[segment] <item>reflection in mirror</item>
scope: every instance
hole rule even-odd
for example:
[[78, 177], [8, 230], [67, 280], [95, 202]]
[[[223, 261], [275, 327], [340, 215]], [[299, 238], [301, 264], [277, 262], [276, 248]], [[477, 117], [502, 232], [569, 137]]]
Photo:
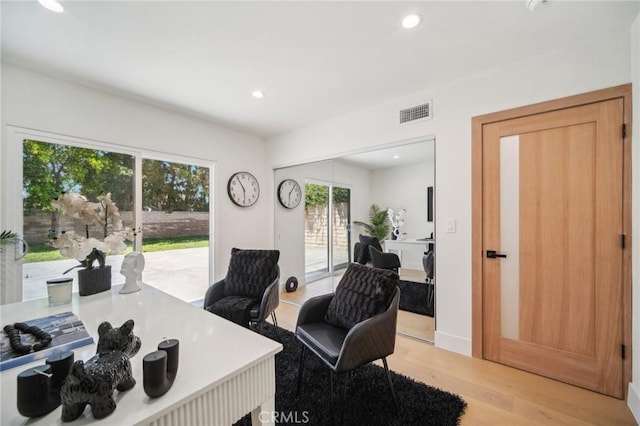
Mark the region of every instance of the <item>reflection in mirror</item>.
[[435, 309], [433, 262], [435, 250], [425, 256], [435, 245], [433, 219], [429, 221], [429, 187], [435, 191], [434, 139], [407, 144], [400, 144], [319, 162], [307, 163], [275, 170], [275, 187], [285, 179], [293, 179], [304, 189], [303, 200], [297, 207], [290, 209], [276, 201], [274, 230], [276, 248], [281, 251], [280, 264], [282, 282], [295, 275], [299, 283], [297, 291], [281, 293], [281, 300], [299, 304], [311, 297], [334, 291], [348, 263], [354, 261], [354, 246], [360, 235], [368, 235], [366, 229], [353, 222], [369, 222], [370, 206], [375, 204], [385, 211], [390, 208], [395, 213], [405, 210], [395, 241], [390, 231], [381, 242], [383, 250], [397, 254], [401, 264], [399, 271], [402, 299], [398, 319], [398, 332], [432, 342], [435, 329], [434, 313]]

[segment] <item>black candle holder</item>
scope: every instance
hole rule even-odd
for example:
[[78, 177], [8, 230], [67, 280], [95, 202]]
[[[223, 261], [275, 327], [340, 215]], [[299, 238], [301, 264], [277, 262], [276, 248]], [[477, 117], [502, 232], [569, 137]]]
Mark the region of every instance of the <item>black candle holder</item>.
[[57, 408], [60, 404], [60, 388], [63, 382], [69, 373], [74, 359], [74, 354], [70, 351], [55, 354], [46, 359], [46, 364], [27, 369], [17, 375], [17, 407], [20, 414], [26, 417], [39, 417], [47, 414]]
[[168, 339], [158, 343], [158, 350], [147, 354], [143, 359], [143, 387], [145, 392], [149, 397], [154, 398], [164, 395], [172, 386], [177, 374], [179, 359], [179, 341], [176, 339]]

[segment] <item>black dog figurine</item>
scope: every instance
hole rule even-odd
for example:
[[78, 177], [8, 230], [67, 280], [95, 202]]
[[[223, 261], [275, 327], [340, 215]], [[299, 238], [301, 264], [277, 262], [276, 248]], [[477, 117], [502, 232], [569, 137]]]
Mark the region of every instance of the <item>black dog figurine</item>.
[[119, 328], [113, 328], [109, 322], [104, 322], [98, 327], [99, 338], [96, 355], [84, 363], [80, 361], [75, 362], [61, 389], [60, 394], [62, 406], [62, 420], [66, 422], [75, 420], [82, 414], [87, 404], [91, 406], [93, 417], [97, 419], [106, 417], [116, 409], [116, 404], [113, 396], [114, 390], [125, 391], [134, 387], [136, 382], [132, 375], [131, 364], [129, 358], [137, 354], [141, 346], [141, 340], [133, 334], [134, 320], [128, 320]]

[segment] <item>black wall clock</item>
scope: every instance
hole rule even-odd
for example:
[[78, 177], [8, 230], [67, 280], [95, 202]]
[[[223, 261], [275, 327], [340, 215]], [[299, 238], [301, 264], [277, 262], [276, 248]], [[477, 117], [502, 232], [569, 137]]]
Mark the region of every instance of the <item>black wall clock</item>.
[[230, 178], [227, 187], [229, 197], [233, 203], [241, 207], [247, 207], [255, 204], [259, 196], [260, 190], [257, 179], [250, 172], [236, 172]]
[[281, 205], [286, 208], [292, 209], [298, 206], [302, 198], [302, 191], [300, 186], [295, 180], [291, 179], [285, 179], [279, 184], [277, 192], [278, 199]]

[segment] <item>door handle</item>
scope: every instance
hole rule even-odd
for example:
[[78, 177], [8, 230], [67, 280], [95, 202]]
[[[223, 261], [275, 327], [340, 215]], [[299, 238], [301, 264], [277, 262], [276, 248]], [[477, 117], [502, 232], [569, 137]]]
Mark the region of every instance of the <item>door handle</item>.
[[486, 253], [486, 257], [489, 258], [507, 258], [507, 255], [505, 254], [498, 253], [494, 250], [487, 250]]

